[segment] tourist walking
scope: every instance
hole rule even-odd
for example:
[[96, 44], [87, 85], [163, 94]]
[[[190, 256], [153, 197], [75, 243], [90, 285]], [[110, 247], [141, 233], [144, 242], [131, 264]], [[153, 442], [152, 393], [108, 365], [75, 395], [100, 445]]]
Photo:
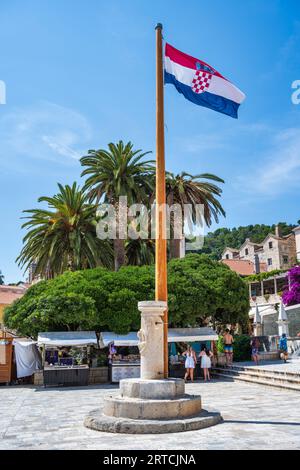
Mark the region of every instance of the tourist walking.
[[225, 334], [223, 335], [224, 349], [226, 360], [226, 365], [229, 367], [231, 367], [233, 360], [233, 343], [234, 341], [229, 329], [228, 328], [225, 330]]
[[211, 367], [211, 358], [213, 357], [213, 353], [204, 345], [203, 345], [200, 352], [199, 356], [201, 359], [201, 368], [203, 369], [204, 377], [204, 381], [210, 381], [210, 374], [209, 370]]
[[285, 333], [283, 333], [280, 339], [279, 346], [280, 352], [280, 356], [282, 360], [286, 363], [288, 358], [288, 353], [287, 338]]
[[188, 348], [183, 354], [183, 356], [186, 356], [185, 364], [186, 372], [184, 378], [186, 382], [189, 376], [192, 383], [194, 379], [194, 370], [197, 360], [195, 352], [191, 346], [188, 346]]
[[258, 337], [253, 337], [251, 340], [250, 344], [251, 346], [251, 353], [252, 359], [256, 364], [257, 366], [259, 363], [259, 351], [260, 343]]

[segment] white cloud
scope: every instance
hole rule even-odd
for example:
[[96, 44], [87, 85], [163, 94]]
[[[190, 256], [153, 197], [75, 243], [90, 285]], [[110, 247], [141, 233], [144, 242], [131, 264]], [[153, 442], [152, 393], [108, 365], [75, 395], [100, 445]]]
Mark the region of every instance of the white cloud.
[[234, 125], [228, 124], [222, 128], [214, 129], [206, 129], [200, 134], [187, 138], [180, 139], [179, 144], [182, 149], [183, 150], [190, 153], [197, 153], [209, 150], [231, 149], [236, 139], [236, 135], [248, 135], [257, 137], [257, 138], [263, 134], [264, 136], [274, 130], [270, 125], [262, 122], [250, 123], [243, 123], [235, 122]]
[[251, 194], [255, 197], [276, 197], [281, 194], [299, 188], [300, 180], [300, 128], [287, 128], [274, 135], [272, 139], [268, 150], [263, 154], [255, 156], [255, 168], [250, 177], [248, 168], [248, 175], [242, 175], [239, 179], [239, 189]]
[[53, 103], [45, 102], [41, 102], [32, 107], [24, 108], [17, 108], [3, 115], [0, 119], [0, 165], [10, 167], [15, 162], [14, 167], [21, 169], [28, 162], [32, 160], [48, 160], [63, 164], [69, 164], [74, 159], [78, 160], [85, 151], [87, 144], [91, 138], [92, 131], [89, 122], [83, 115], [76, 111]]

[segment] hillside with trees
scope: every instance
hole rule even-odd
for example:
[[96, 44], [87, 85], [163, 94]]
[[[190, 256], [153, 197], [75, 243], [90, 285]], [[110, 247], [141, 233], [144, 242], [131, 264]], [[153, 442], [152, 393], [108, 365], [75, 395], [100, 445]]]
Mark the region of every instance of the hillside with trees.
[[[221, 255], [225, 247], [238, 248], [242, 245], [246, 238], [250, 238], [252, 242], [261, 243], [269, 233], [275, 233], [275, 224], [272, 225], [257, 224], [253, 225], [243, 226], [231, 229], [225, 228], [220, 228], [213, 232], [210, 232], [206, 235], [203, 248], [201, 252], [209, 255], [213, 259], [217, 260], [221, 258]], [[299, 220], [297, 225], [289, 224], [282, 222], [279, 223], [279, 229], [282, 236], [289, 234], [300, 222]]]

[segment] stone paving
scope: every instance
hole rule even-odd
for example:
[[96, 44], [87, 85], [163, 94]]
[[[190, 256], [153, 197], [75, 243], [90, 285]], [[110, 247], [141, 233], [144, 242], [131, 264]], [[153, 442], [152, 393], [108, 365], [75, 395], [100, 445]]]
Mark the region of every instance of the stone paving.
[[225, 422], [211, 428], [183, 433], [158, 435], [133, 435], [102, 433], [90, 430], [83, 426], [83, 420], [87, 413], [101, 405], [103, 397], [107, 394], [117, 393], [117, 387], [105, 385], [71, 388], [41, 388], [30, 386], [0, 387], [0, 449], [128, 449], [132, 450], [143, 449], [154, 450], [177, 449], [300, 449], [300, 393], [250, 384], [215, 380], [209, 383], [198, 382], [187, 385], [187, 392], [202, 394], [203, 408], [220, 410]]

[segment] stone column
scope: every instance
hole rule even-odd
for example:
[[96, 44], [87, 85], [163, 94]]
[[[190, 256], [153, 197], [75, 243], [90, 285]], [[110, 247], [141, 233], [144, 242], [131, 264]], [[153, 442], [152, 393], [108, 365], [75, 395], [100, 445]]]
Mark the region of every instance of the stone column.
[[275, 275], [274, 277], [274, 292], [276, 296], [277, 294], [277, 280]]
[[141, 313], [141, 328], [138, 333], [139, 342], [138, 346], [140, 351], [141, 359], [141, 379], [147, 380], [164, 378], [164, 343], [163, 318], [164, 312], [167, 307], [167, 302], [161, 301], [146, 301], [138, 303], [138, 308]]

